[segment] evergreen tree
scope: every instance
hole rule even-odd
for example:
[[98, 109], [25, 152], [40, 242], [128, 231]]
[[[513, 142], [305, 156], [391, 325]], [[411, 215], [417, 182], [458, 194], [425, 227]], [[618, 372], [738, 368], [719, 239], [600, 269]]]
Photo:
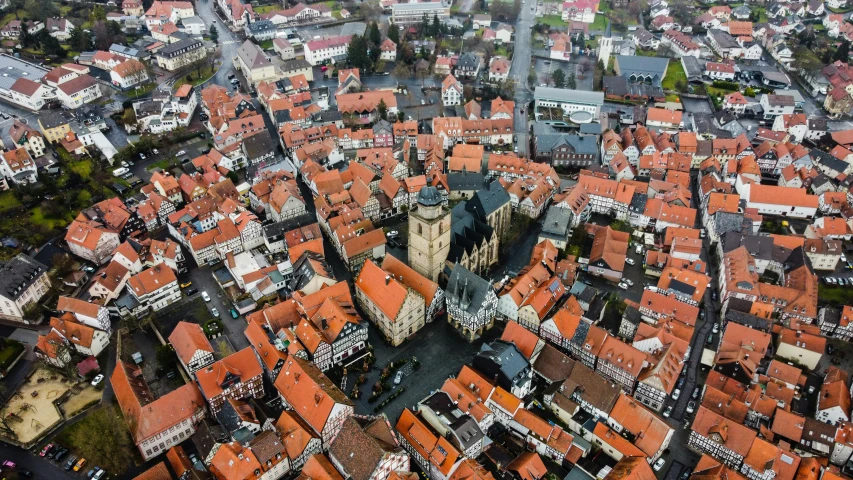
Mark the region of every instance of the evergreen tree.
[[566, 84], [565, 74], [562, 70], [558, 69], [552, 75], [553, 82], [556, 88], [564, 88]]
[[378, 26], [376, 22], [372, 22], [370, 26], [369, 37], [371, 43], [376, 46], [379, 46], [381, 42], [381, 34]]
[[377, 106], [377, 111], [379, 115], [379, 117], [383, 120], [387, 120], [388, 107], [387, 106], [383, 99], [382, 98]]
[[364, 71], [370, 66], [370, 59], [368, 56], [368, 47], [366, 39], [364, 37], [354, 34], [348, 47], [348, 60], [351, 66], [358, 68]]
[[209, 32], [210, 37], [214, 44], [218, 44], [218, 29], [217, 31], [216, 25], [211, 25]]
[[566, 88], [570, 89], [574, 89], [573, 90], [577, 88], [576, 76], [574, 72], [570, 73], [566, 81]]
[[390, 25], [389, 28], [387, 37], [392, 40], [395, 44], [399, 45], [400, 43], [399, 28], [395, 25]]
[[421, 30], [423, 35], [428, 35], [429, 29], [430, 23], [429, 25], [429, 20], [426, 13], [423, 14], [422, 23], [422, 28]]
[[850, 46], [850, 42], [848, 40], [844, 40], [840, 44], [833, 57], [834, 60], [839, 60], [845, 63], [849, 61]]
[[438, 18], [436, 14], [433, 17], [431, 32], [431, 36], [435, 37], [439, 35], [441, 32], [441, 26]]

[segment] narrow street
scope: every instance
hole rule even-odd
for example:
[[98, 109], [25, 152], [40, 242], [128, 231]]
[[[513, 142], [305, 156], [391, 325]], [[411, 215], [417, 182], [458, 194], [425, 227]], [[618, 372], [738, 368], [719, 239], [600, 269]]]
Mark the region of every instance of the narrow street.
[[515, 96], [514, 131], [519, 139], [515, 143], [518, 147], [519, 156], [528, 156], [529, 134], [527, 105], [533, 98], [531, 87], [527, 81], [530, 69], [532, 52], [531, 39], [532, 28], [535, 22], [535, 12], [526, 5], [522, 4], [518, 20], [515, 25], [515, 39], [512, 62], [510, 69], [510, 76], [515, 82]]

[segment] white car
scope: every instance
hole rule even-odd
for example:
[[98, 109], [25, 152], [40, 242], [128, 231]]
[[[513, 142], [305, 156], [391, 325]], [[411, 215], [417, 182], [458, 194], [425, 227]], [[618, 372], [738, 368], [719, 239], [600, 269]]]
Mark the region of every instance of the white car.
[[122, 161], [121, 163], [121, 167], [125, 168], [129, 167], [129, 165], [126, 161]]
[[673, 406], [670, 406], [664, 411], [663, 415], [665, 418], [669, 418], [670, 417], [673, 410]]
[[210, 297], [206, 291], [203, 291], [202, 293], [202, 297], [205, 302], [209, 302], [210, 301]]
[[104, 379], [104, 375], [103, 374], [99, 374], [95, 376], [91, 383], [92, 386], [97, 386]]
[[630, 258], [626, 258], [625, 262], [629, 265], [635, 265], [635, 260], [634, 260]]
[[154, 148], [155, 149], [152, 149], [153, 154], [158, 155], [156, 154], [160, 154], [159, 153], [158, 149]]
[[678, 399], [680, 395], [680, 389], [675, 389], [672, 394], [671, 397], [673, 400], [678, 400]]
[[385, 235], [389, 238], [394, 238], [398, 236], [399, 236], [399, 232], [395, 230], [391, 230]]
[[653, 469], [656, 471], [660, 471], [663, 467], [665, 464], [665, 460], [662, 458], [661, 458], [654, 464]]
[[398, 371], [394, 379], [394, 384], [397, 385], [401, 382], [403, 377], [403, 373], [402, 371]]
[[628, 279], [622, 279], [622, 282], [627, 284], [629, 286], [633, 286], [634, 284], [632, 280]]
[[628, 289], [628, 285], [626, 283], [622, 282], [620, 282], [619, 284], [618, 282], [618, 287], [624, 290], [626, 290]]
[[713, 326], [712, 331], [714, 334], [719, 333], [719, 325], [718, 323], [714, 323]]
[[145, 154], [144, 153], [140, 153], [139, 155], [142, 160], [145, 160], [146, 158]]
[[686, 411], [688, 414], [692, 414], [695, 410], [695, 405], [696, 407], [695, 401], [692, 400], [688, 402], [687, 406]]
[[181, 150], [176, 153], [176, 156], [181, 156], [186, 154], [186, 152], [185, 150]]
[[215, 317], [217, 318], [219, 317], [219, 313], [217, 309], [216, 308], [212, 308], [211, 310], [211, 314]]

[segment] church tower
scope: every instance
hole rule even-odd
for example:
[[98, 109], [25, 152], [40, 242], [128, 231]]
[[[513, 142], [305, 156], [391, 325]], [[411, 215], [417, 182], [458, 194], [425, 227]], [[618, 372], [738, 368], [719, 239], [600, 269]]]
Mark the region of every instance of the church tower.
[[442, 197], [438, 190], [431, 186], [425, 186], [420, 191], [417, 198], [417, 208], [409, 214], [409, 249], [408, 253], [410, 266], [419, 273], [436, 282], [445, 264], [449, 252], [451, 236], [451, 220], [450, 211], [442, 206]]

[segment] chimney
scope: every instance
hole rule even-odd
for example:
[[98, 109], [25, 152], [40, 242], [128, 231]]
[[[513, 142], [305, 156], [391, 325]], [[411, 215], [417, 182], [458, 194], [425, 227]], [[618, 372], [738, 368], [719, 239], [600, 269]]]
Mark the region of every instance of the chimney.
[[385, 278], [385, 284], [388, 285], [389, 285], [391, 277], [389, 276], [391, 275], [386, 275]]

